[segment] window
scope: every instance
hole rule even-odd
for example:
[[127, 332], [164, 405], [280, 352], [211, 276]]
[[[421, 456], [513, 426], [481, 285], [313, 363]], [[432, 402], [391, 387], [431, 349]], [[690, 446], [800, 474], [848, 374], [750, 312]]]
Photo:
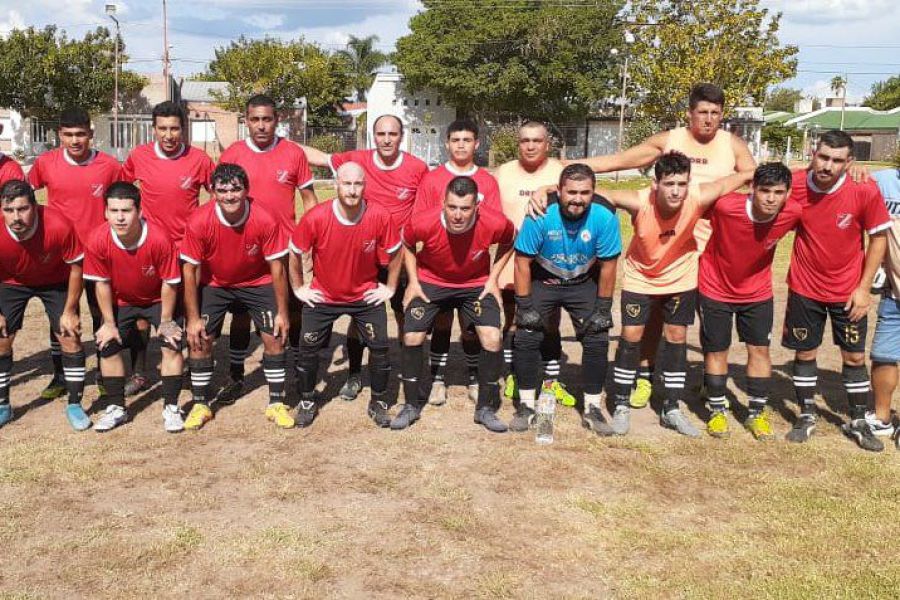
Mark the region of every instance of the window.
[[430, 99], [425, 99], [425, 106], [430, 106]]
[[191, 142], [195, 143], [212, 142], [216, 141], [216, 126], [215, 121], [209, 120], [199, 120], [191, 122]]
[[419, 101], [420, 100], [416, 99], [414, 101], [414, 106], [417, 107], [419, 106]]
[[131, 117], [127, 116], [120, 116], [118, 120], [118, 139], [115, 134], [116, 130], [114, 119], [110, 119], [108, 123], [109, 133], [108, 144], [112, 147], [116, 147], [116, 140], [119, 148], [131, 148], [149, 142], [153, 140], [153, 133], [152, 120], [149, 118], [139, 118]]
[[442, 102], [442, 98], [441, 97], [437, 97], [436, 102], [436, 106], [441, 106]]
[[57, 124], [53, 122], [43, 121], [32, 119], [31, 124], [31, 139], [33, 144], [51, 144], [55, 139], [55, 130]]

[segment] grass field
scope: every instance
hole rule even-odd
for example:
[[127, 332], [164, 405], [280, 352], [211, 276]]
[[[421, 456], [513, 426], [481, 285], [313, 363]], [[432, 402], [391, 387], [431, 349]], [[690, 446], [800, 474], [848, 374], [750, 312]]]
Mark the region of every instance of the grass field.
[[[108, 434], [73, 433], [65, 422], [60, 402], [45, 404], [35, 399], [50, 375], [44, 320], [38, 305], [32, 304], [17, 345], [12, 395], [17, 420], [0, 430], [0, 599], [152, 597], [562, 599], [627, 598], [895, 598], [900, 596], [900, 550], [896, 542], [896, 518], [900, 492], [900, 453], [865, 454], [841, 436], [838, 426], [846, 408], [835, 347], [827, 340], [820, 359], [821, 423], [818, 435], [806, 446], [789, 445], [782, 439], [794, 416], [788, 353], [774, 343], [773, 421], [779, 440], [757, 444], [734, 419], [732, 438], [687, 440], [659, 427], [651, 409], [636, 411], [631, 435], [604, 441], [582, 429], [573, 409], [561, 409], [555, 444], [537, 447], [531, 435], [491, 435], [472, 423], [472, 409], [460, 385], [453, 385], [448, 405], [426, 409], [420, 422], [405, 432], [378, 431], [364, 414], [368, 391], [353, 403], [332, 400], [309, 430], [278, 431], [262, 417], [266, 398], [258, 348], [248, 362], [252, 392], [232, 407], [224, 407], [201, 432], [170, 435], [162, 432], [158, 386], [132, 402], [133, 422]], [[581, 354], [565, 318], [563, 379], [576, 384]], [[783, 315], [787, 242], [782, 243], [776, 268], [776, 343]], [[336, 334], [326, 396], [337, 392], [346, 367]], [[732, 399], [744, 402], [744, 351], [734, 344]], [[695, 327], [689, 334], [690, 386], [699, 385], [700, 369]], [[463, 355], [455, 343], [448, 373], [451, 384], [464, 382]], [[705, 409], [692, 398], [688, 415], [698, 424]], [[224, 380], [225, 356], [220, 353], [215, 385]], [[512, 409], [506, 401], [500, 415], [509, 419]], [[89, 385], [86, 405], [97, 396]]]

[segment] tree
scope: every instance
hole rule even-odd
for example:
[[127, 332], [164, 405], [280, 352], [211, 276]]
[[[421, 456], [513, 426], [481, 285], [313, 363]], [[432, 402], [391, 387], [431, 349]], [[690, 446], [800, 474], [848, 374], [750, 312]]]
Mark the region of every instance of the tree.
[[803, 151], [803, 132], [795, 127], [777, 123], [770, 123], [763, 127], [761, 133], [761, 140], [767, 143], [770, 150], [782, 155], [787, 151], [787, 139], [791, 138], [791, 146], [792, 152], [795, 156], [799, 153]]
[[217, 101], [226, 109], [243, 112], [247, 100], [254, 94], [266, 93], [274, 99], [280, 112], [290, 111], [302, 97], [307, 99], [309, 125], [326, 126], [340, 123], [335, 108], [350, 92], [346, 63], [343, 58], [326, 53], [316, 45], [297, 40], [285, 42], [270, 37], [252, 40], [242, 36], [229, 45], [215, 50], [215, 59], [210, 63], [204, 79], [228, 81], [228, 92], [216, 95]]
[[347, 48], [338, 52], [350, 66], [350, 76], [352, 80], [352, 85], [356, 93], [356, 98], [360, 101], [365, 101], [367, 92], [371, 86], [374, 79], [374, 72], [380, 67], [387, 63], [389, 59], [388, 55], [373, 48], [380, 39], [375, 34], [361, 39], [351, 35], [347, 44]]
[[797, 89], [784, 87], [777, 87], [772, 89], [766, 97], [764, 104], [765, 109], [775, 111], [793, 112], [796, 103], [804, 98], [801, 91]]
[[863, 105], [878, 110], [890, 110], [900, 106], [900, 76], [894, 76], [884, 81], [878, 82], [872, 85], [870, 95], [863, 100]]
[[839, 75], [833, 77], [830, 82], [830, 89], [837, 95], [843, 95], [848, 80], [844, 77]]
[[683, 118], [691, 86], [698, 82], [710, 82], [723, 87], [726, 97], [726, 110], [751, 102], [760, 105], [769, 86], [793, 76], [796, 72], [798, 49], [794, 46], [781, 46], [777, 36], [781, 13], [770, 16], [767, 9], [759, 9], [759, 0], [711, 0], [707, 2], [691, 2], [647, 0], [632, 0], [631, 11], [636, 17], [636, 41], [631, 50], [635, 58], [633, 76], [641, 96], [640, 111], [645, 115], [671, 124]]
[[624, 0], [609, 0], [589, 5], [532, 0], [484, 0], [480, 2], [454, 2], [446, 0], [423, 0], [424, 9], [410, 20], [410, 34], [398, 39], [394, 62], [404, 75], [407, 88], [411, 91], [426, 89], [436, 92], [461, 113], [475, 117], [502, 114], [552, 120], [587, 114], [603, 99], [616, 95], [617, 63], [609, 51], [621, 39], [617, 16]]
[[[52, 118], [65, 108], [79, 106], [92, 113], [109, 111], [112, 106], [114, 87], [114, 54], [116, 41], [104, 26], [87, 33], [82, 40], [69, 39], [52, 25], [39, 30], [33, 27], [13, 31], [4, 39], [0, 40], [0, 105], [16, 110], [27, 117]], [[137, 92], [146, 84], [145, 78], [124, 69], [119, 76], [120, 97]], [[118, 39], [121, 64], [127, 61], [123, 43]]]

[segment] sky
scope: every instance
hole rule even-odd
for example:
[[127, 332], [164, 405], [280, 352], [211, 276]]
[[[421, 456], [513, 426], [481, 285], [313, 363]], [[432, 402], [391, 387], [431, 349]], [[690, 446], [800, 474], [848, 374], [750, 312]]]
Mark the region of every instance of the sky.
[[[259, 37], [270, 35], [290, 40], [301, 36], [331, 50], [343, 47], [349, 36], [379, 35], [379, 50], [392, 51], [395, 40], [408, 32], [408, 19], [422, 8], [417, 0], [168, 0], [170, 54], [175, 75], [186, 75], [203, 71], [215, 50], [238, 36]], [[798, 77], [782, 84], [821, 98], [831, 94], [829, 82], [834, 75], [845, 74], [848, 78], [848, 101], [858, 102], [866, 95], [873, 83], [900, 73], [900, 11], [895, 0], [760, 0], [771, 12], [783, 12], [780, 35], [781, 43], [800, 47]], [[12, 28], [54, 24], [75, 37], [96, 26], [113, 24], [104, 13], [105, 0], [0, 0], [0, 35]], [[128, 0], [115, 2], [132, 70], [147, 73], [161, 70], [162, 42], [162, 0]]]

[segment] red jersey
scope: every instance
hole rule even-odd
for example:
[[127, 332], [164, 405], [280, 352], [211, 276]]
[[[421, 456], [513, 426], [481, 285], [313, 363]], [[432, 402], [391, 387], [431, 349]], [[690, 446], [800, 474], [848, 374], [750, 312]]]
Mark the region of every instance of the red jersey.
[[491, 269], [490, 247], [495, 244], [512, 245], [515, 238], [515, 228], [511, 221], [501, 213], [490, 210], [479, 210], [475, 221], [467, 231], [457, 234], [447, 231], [443, 212], [441, 208], [424, 212], [417, 212], [402, 230], [402, 242], [413, 251], [418, 243], [424, 244], [417, 254], [417, 267], [419, 279], [424, 282], [443, 287], [456, 288], [469, 288], [483, 286], [487, 280]]
[[478, 200], [481, 206], [498, 212], [502, 212], [499, 187], [495, 178], [486, 170], [476, 166], [465, 172], [456, 172], [450, 163], [446, 163], [428, 173], [423, 178], [416, 194], [415, 212], [428, 211], [442, 206], [449, 183], [457, 176], [468, 176], [474, 180], [478, 188]]
[[273, 215], [280, 219], [288, 232], [292, 231], [296, 221], [295, 198], [295, 188], [307, 188], [313, 184], [313, 177], [305, 153], [298, 145], [282, 138], [276, 138], [272, 145], [264, 149], [258, 148], [249, 138], [233, 143], [220, 157], [220, 163], [232, 163], [240, 165], [247, 173], [250, 185], [249, 195], [257, 204], [263, 206]]
[[11, 180], [25, 180], [24, 172], [18, 162], [6, 155], [0, 154], [0, 186]]
[[873, 180], [864, 184], [855, 183], [845, 175], [829, 190], [820, 190], [810, 181], [811, 173], [800, 171], [794, 174], [791, 196], [799, 203], [803, 210], [794, 245], [787, 279], [790, 290], [803, 296], [825, 303], [845, 303], [859, 283], [864, 263], [864, 232], [871, 235], [889, 228], [892, 224], [881, 194]]
[[47, 187], [47, 205], [60, 211], [70, 219], [81, 242], [85, 244], [92, 230], [105, 221], [105, 206], [104, 195], [107, 188], [114, 182], [121, 178], [121, 168], [117, 160], [108, 154], [95, 150], [91, 150], [91, 156], [83, 163], [76, 163], [63, 148], [44, 153], [37, 158], [28, 175], [28, 181], [36, 189]]
[[712, 235], [699, 262], [699, 291], [704, 295], [720, 302], [745, 304], [767, 300], [773, 297], [771, 267], [778, 241], [799, 224], [802, 208], [790, 197], [777, 215], [767, 221], [755, 221], [752, 215], [751, 198], [744, 194], [733, 193], [720, 198], [709, 212], [711, 216]]
[[373, 204], [377, 204], [388, 210], [396, 227], [400, 228], [407, 223], [412, 213], [418, 189], [424, 176], [428, 173], [428, 167], [423, 161], [410, 154], [402, 152], [393, 166], [387, 167], [378, 156], [376, 150], [358, 150], [335, 154], [330, 156], [330, 165], [333, 171], [337, 171], [338, 167], [348, 162], [355, 162], [362, 166], [366, 174], [365, 198]]
[[70, 221], [58, 211], [38, 205], [36, 219], [31, 233], [19, 240], [5, 225], [0, 232], [0, 269], [3, 284], [33, 287], [44, 287], [68, 283], [70, 264], [81, 261], [84, 255], [81, 244]]
[[291, 250], [297, 254], [304, 253], [312, 255], [314, 276], [310, 286], [322, 292], [328, 304], [348, 304], [362, 300], [365, 292], [376, 287], [380, 261], [379, 257], [385, 254], [392, 254], [400, 248], [400, 242], [396, 227], [389, 212], [379, 204], [366, 203], [355, 220], [349, 221], [341, 213], [338, 200], [334, 199], [318, 205], [303, 217], [293, 233], [291, 240]]
[[122, 178], [128, 182], [140, 181], [142, 204], [142, 213], [147, 220], [159, 226], [177, 243], [183, 238], [187, 221], [190, 215], [199, 205], [199, 195], [201, 188], [209, 189], [209, 181], [215, 166], [211, 158], [203, 151], [191, 145], [184, 145], [179, 153], [172, 157], [167, 156], [155, 142], [136, 147], [127, 158], [122, 168]]
[[195, 265], [201, 265], [202, 283], [223, 288], [263, 286], [271, 284], [272, 280], [269, 262], [283, 257], [287, 252], [284, 230], [273, 215], [254, 202], [248, 201], [241, 219], [233, 225], [225, 220], [216, 202], [209, 202], [199, 208], [189, 219], [185, 235], [180, 248], [180, 258]]
[[173, 243], [164, 229], [157, 225], [144, 221], [139, 241], [127, 248], [106, 223], [93, 231], [85, 249], [84, 278], [88, 280], [110, 282], [117, 306], [147, 306], [161, 302], [161, 283], [178, 284], [181, 280], [181, 273]]

